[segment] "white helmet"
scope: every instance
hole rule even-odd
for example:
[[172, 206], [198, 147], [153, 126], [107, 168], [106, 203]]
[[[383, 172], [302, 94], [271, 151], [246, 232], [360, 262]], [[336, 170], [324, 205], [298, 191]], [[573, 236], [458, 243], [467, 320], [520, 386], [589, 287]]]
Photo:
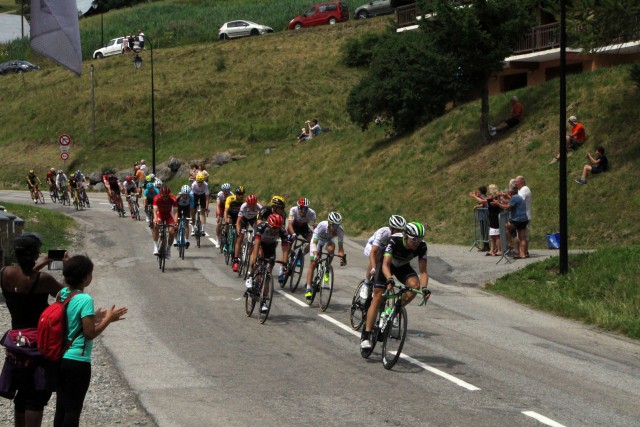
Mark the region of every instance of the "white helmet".
[[191, 187], [190, 186], [185, 184], [181, 188], [180, 193], [188, 195], [191, 191]]
[[331, 212], [328, 216], [328, 221], [330, 224], [341, 225], [343, 220], [341, 215], [337, 212]]
[[156, 187], [157, 188], [158, 188], [162, 187], [163, 183], [159, 178], [155, 178], [155, 182], [154, 183]]
[[389, 226], [392, 228], [400, 230], [404, 230], [404, 229], [406, 225], [406, 221], [402, 216], [398, 215], [392, 215], [389, 219]]

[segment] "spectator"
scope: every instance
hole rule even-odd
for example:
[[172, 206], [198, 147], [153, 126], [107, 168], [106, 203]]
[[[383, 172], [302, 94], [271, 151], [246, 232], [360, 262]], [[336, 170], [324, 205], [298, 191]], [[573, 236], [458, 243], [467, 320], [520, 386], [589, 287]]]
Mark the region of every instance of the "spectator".
[[203, 174], [205, 178], [205, 182], [209, 183], [208, 182], [209, 178], [209, 173], [206, 171], [204, 162], [201, 162], [199, 168], [196, 172], [196, 176], [198, 173], [202, 173]]
[[[586, 132], [584, 127], [578, 120], [576, 116], [570, 116], [568, 120], [572, 127], [571, 133], [566, 135], [567, 150], [576, 150], [585, 143], [586, 137]], [[549, 163], [552, 164], [558, 162], [560, 157], [559, 152], [556, 157]]]
[[574, 181], [582, 185], [587, 184], [588, 173], [597, 174], [604, 172], [608, 170], [608, 159], [605, 153], [605, 149], [601, 146], [597, 146], [594, 158], [589, 151], [586, 156], [591, 164], [585, 165], [583, 169], [582, 176]]
[[130, 51], [129, 47], [128, 38], [125, 33], [125, 35], [123, 37], [123, 43], [122, 41], [123, 49], [123, 53], [129, 52]]
[[530, 231], [532, 218], [532, 192], [526, 184], [525, 180], [523, 176], [519, 176], [515, 178], [514, 183], [518, 191], [518, 195], [523, 199], [525, 204], [528, 223], [524, 234], [525, 236], [524, 246], [525, 250], [521, 255], [526, 258], [530, 257], [529, 256], [528, 247], [530, 235]]
[[295, 144], [296, 145], [300, 143], [309, 139], [309, 135], [306, 130], [307, 129], [303, 127], [302, 129], [301, 127], [301, 133], [297, 136], [297, 140]]
[[196, 177], [198, 170], [198, 166], [196, 162], [190, 164], [189, 176], [189, 180], [192, 184], [196, 179]]
[[[490, 252], [489, 239], [489, 233], [488, 210], [484, 211], [474, 212], [474, 217], [477, 218], [482, 240], [484, 243], [482, 248], [478, 249], [479, 252]], [[487, 186], [480, 186], [477, 191], [469, 193], [471, 197], [476, 199], [479, 203], [474, 206], [474, 210], [479, 209], [488, 209], [487, 198]]]
[[514, 259], [524, 259], [526, 251], [526, 228], [528, 223], [525, 203], [521, 196], [519, 196], [517, 188], [514, 185], [509, 191], [510, 199], [507, 204], [502, 202], [498, 203], [498, 206], [503, 209], [511, 211], [511, 218], [507, 226], [507, 230], [509, 233], [514, 230], [516, 231], [519, 243], [517, 252], [515, 252]]
[[145, 176], [147, 175], [148, 168], [147, 167], [144, 159], [141, 159], [139, 164], [140, 168]]
[[487, 207], [488, 207], [489, 225], [490, 251], [484, 255], [500, 256], [502, 255], [499, 225], [499, 216], [501, 209], [499, 205], [501, 195], [496, 184], [490, 184], [488, 188]]
[[130, 33], [127, 39], [129, 50], [132, 51], [134, 50], [134, 43], [135, 39], [134, 38], [133, 33], [130, 32]]
[[519, 124], [524, 118], [524, 108], [523, 104], [519, 102], [518, 98], [516, 96], [512, 96], [510, 102], [512, 107], [510, 117], [506, 119], [495, 127], [489, 126], [489, 133], [492, 137], [496, 136], [498, 132], [502, 131], [502, 130], [511, 128]]
[[[15, 239], [14, 244], [16, 263], [0, 270], [0, 283], [3, 296], [11, 317], [11, 329], [37, 328], [41, 313], [47, 308], [49, 295], [54, 296], [64, 287], [54, 277], [40, 270], [49, 264], [49, 259], [45, 257], [40, 258], [41, 238], [34, 234], [23, 234]], [[46, 390], [53, 388], [46, 382], [47, 377], [45, 367], [37, 363], [26, 366], [24, 356], [9, 357], [11, 354], [8, 348], [1, 380], [3, 397], [13, 398], [14, 406], [15, 426], [41, 426], [43, 411], [53, 392]], [[36, 383], [44, 384], [40, 389]], [[32, 358], [27, 361], [33, 363]]]
[[138, 31], [138, 36], [139, 46], [140, 50], [144, 50], [144, 42], [145, 44], [144, 34], [140, 28]]
[[309, 134], [308, 138], [306, 139], [310, 139], [317, 136], [321, 133], [321, 128], [318, 123], [318, 119], [313, 119], [313, 121], [308, 120], [305, 122], [309, 128], [308, 134]]
[[63, 275], [68, 286], [61, 291], [61, 300], [64, 301], [73, 292], [80, 292], [69, 303], [67, 307], [67, 339], [71, 341], [70, 347], [65, 351], [57, 369], [56, 408], [54, 419], [54, 427], [71, 426], [78, 426], [85, 397], [89, 387], [91, 375], [91, 359], [93, 340], [103, 332], [110, 323], [120, 320], [124, 320], [124, 316], [128, 311], [126, 307], [94, 310], [93, 298], [88, 294], [84, 293], [84, 289], [92, 282], [93, 262], [86, 256], [78, 255], [68, 259], [64, 262]]

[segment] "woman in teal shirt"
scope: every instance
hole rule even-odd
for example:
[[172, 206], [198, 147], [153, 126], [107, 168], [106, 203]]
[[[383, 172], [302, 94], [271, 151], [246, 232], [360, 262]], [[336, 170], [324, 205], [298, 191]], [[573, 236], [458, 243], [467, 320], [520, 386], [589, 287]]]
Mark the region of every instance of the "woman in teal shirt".
[[67, 339], [72, 342], [70, 346], [65, 352], [58, 368], [56, 408], [54, 420], [54, 427], [78, 426], [84, 400], [89, 387], [91, 375], [91, 357], [93, 341], [112, 322], [125, 319], [121, 317], [128, 312], [127, 307], [94, 310], [93, 298], [83, 291], [92, 282], [93, 262], [86, 256], [78, 255], [70, 258], [64, 262], [63, 275], [68, 286], [61, 291], [61, 301], [65, 300], [73, 293], [77, 293], [67, 305]]

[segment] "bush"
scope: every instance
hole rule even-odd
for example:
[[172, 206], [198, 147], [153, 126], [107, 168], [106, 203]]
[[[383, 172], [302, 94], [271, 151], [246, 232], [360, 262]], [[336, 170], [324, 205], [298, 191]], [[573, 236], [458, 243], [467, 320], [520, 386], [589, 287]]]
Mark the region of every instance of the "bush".
[[640, 88], [640, 62], [635, 62], [630, 68], [630, 76], [631, 80], [635, 83], [638, 88]]
[[373, 53], [376, 47], [383, 38], [383, 34], [371, 33], [367, 33], [362, 36], [357, 38], [351, 38], [341, 47], [343, 64], [348, 67], [364, 67], [369, 66], [373, 58]]

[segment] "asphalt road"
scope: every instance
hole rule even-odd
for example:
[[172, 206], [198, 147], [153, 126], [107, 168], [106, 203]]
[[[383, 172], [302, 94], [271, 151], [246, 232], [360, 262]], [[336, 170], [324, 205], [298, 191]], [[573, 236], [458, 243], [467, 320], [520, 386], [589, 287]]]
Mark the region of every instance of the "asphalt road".
[[[419, 425], [450, 426], [636, 426], [640, 425], [640, 343], [538, 312], [486, 292], [468, 280], [457, 282], [456, 273], [473, 278], [473, 266], [481, 261], [473, 252], [467, 256], [475, 262], [464, 264], [465, 271], [454, 271], [462, 264], [446, 262], [451, 247], [432, 245], [430, 252], [439, 255], [429, 261], [433, 296], [425, 308], [415, 302], [408, 307], [409, 329], [403, 357], [391, 371], [383, 370], [378, 349], [368, 361], [359, 356], [359, 335], [348, 327], [348, 311], [353, 291], [365, 268], [362, 247], [354, 241], [347, 241], [348, 267], [336, 267], [336, 289], [329, 308], [323, 315], [317, 304], [307, 308], [300, 291], [292, 295], [287, 291], [278, 293], [265, 326], [244, 315], [243, 285], [207, 239], [202, 248], [190, 248], [184, 261], [175, 258], [167, 262], [166, 273], [161, 273], [152, 252], [151, 237], [145, 224], [119, 218], [103, 203], [104, 195], [91, 194], [94, 208], [81, 212], [55, 205], [76, 219], [83, 235], [77, 252], [86, 252], [96, 262], [93, 284], [87, 289], [100, 305], [127, 305], [129, 317], [106, 330], [102, 341], [116, 358], [119, 367], [140, 400], [161, 426], [246, 425]], [[0, 191], [0, 201], [28, 203], [27, 192]]]

